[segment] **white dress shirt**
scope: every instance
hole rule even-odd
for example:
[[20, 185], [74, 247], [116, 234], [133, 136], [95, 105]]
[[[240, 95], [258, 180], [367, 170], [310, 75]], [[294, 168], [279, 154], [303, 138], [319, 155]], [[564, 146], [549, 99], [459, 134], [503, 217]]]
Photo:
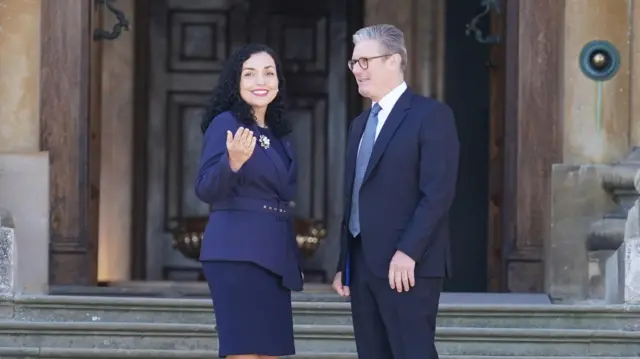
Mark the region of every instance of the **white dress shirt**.
[[[378, 104], [380, 105], [381, 109], [378, 115], [378, 121], [376, 131], [376, 140], [380, 132], [390, 113], [398, 100], [407, 88], [407, 84], [403, 81], [402, 83], [392, 90], [380, 100]], [[374, 103], [376, 102], [372, 103], [372, 107], [376, 104]]]
[[[375, 134], [375, 138], [376, 140], [381, 130], [389, 115], [396, 103], [400, 97], [407, 89], [407, 84], [403, 80], [403, 82], [384, 96], [379, 102], [381, 109], [378, 114], [378, 121]], [[372, 108], [375, 104], [375, 102], [372, 102]]]

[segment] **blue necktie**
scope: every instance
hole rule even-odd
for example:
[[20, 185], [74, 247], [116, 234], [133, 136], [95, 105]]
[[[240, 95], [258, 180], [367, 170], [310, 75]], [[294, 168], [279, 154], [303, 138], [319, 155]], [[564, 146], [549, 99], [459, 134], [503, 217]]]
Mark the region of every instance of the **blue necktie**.
[[354, 237], [360, 234], [359, 201], [359, 193], [362, 183], [371, 155], [375, 140], [378, 121], [378, 114], [382, 108], [377, 104], [375, 104], [372, 109], [368, 118], [365, 130], [362, 137], [356, 163], [355, 173], [353, 186], [349, 226], [349, 230]]

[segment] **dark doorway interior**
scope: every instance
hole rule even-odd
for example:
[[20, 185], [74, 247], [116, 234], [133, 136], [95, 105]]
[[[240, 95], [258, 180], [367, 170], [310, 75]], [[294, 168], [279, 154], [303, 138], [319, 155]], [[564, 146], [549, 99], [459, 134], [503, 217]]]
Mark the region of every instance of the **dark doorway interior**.
[[465, 25], [480, 12], [477, 0], [457, 1], [455, 6], [448, 6], [446, 13], [445, 52], [445, 100], [452, 108], [455, 114], [461, 149], [457, 193], [451, 211], [451, 230], [453, 265], [453, 278], [445, 282], [445, 292], [487, 292], [487, 244], [488, 202], [490, 103], [490, 75], [488, 67], [490, 46], [478, 43], [474, 38], [465, 34]]

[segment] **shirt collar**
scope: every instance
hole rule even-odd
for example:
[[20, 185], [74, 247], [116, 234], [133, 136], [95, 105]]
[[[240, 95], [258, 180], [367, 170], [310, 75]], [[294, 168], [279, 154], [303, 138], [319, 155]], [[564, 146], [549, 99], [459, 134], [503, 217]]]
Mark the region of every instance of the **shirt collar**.
[[[379, 102], [380, 107], [384, 110], [388, 110], [392, 109], [395, 104], [408, 87], [405, 81], [403, 82], [384, 96]], [[374, 101], [371, 106], [375, 105]]]

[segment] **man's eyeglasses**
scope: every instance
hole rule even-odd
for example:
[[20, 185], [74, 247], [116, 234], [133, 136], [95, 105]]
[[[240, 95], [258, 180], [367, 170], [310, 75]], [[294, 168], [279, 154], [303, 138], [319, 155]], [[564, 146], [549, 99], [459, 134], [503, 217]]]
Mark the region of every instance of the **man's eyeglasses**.
[[357, 59], [354, 59], [348, 60], [348, 66], [350, 70], [354, 70], [353, 69], [356, 63], [364, 70], [368, 68], [370, 59], [371, 60], [386, 57], [393, 55], [394, 54], [383, 54], [385, 55], [381, 55], [372, 57], [361, 57]]

